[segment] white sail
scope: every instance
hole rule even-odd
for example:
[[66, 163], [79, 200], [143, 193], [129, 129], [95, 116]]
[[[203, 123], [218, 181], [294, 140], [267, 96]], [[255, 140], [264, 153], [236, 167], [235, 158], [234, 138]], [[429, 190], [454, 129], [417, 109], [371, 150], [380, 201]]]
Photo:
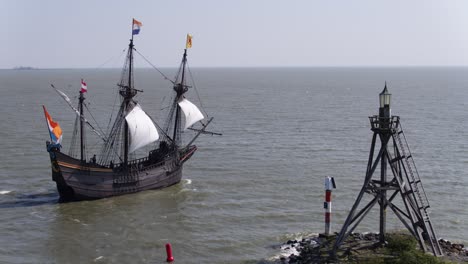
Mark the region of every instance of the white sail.
[[155, 126], [151, 119], [141, 108], [138, 103], [125, 117], [129, 129], [130, 139], [129, 153], [131, 153], [142, 147], [143, 147], [159, 139], [159, 135]]
[[185, 117], [185, 128], [183, 129], [186, 129], [195, 123], [203, 119], [204, 119], [204, 117], [200, 110], [197, 108], [198, 107], [186, 99], [185, 98], [178, 102], [178, 103], [184, 113]]

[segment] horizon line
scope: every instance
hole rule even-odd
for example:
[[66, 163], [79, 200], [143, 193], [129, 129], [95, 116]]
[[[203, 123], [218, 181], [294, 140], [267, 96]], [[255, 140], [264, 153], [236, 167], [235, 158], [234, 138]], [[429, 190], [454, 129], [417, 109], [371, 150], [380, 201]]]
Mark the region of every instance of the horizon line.
[[[209, 69], [218, 68], [227, 68], [225, 69], [234, 68], [299, 68], [463, 68], [468, 67], [468, 65], [321, 65], [299, 66], [284, 66], [278, 65], [268, 66], [264, 66], [258, 65], [260, 66], [193, 66], [189, 68], [205, 68]], [[16, 66], [11, 68], [0, 68], [0, 70], [14, 70], [19, 71], [42, 70], [75, 70], [82, 69], [91, 70], [114, 69], [121, 69], [121, 67], [46, 67], [20, 66]], [[178, 68], [178, 66], [161, 66], [160, 68], [169, 69]], [[154, 67], [133, 67], [136, 69], [151, 69]]]

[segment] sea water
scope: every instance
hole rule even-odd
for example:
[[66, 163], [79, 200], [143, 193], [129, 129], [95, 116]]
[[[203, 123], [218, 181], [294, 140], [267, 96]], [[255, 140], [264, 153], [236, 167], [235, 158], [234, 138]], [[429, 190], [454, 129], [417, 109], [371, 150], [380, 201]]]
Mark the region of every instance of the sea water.
[[[116, 95], [120, 69], [99, 69], [0, 71], [1, 138], [0, 165], [0, 263], [163, 263], [165, 259], [165, 243], [171, 243], [176, 261], [180, 263], [253, 263], [278, 255], [278, 245], [288, 240], [324, 231], [324, 176], [335, 177], [337, 188], [333, 190], [332, 232], [339, 231], [363, 183], [372, 136], [368, 116], [378, 114], [378, 94], [382, 91], [385, 81], [392, 96], [392, 114], [399, 116], [430, 203], [430, 217], [437, 235], [452, 241], [467, 242], [468, 208], [465, 204], [468, 184], [468, 107], [468, 68], [196, 68], [190, 70], [196, 82], [187, 94], [187, 98], [203, 108], [214, 120], [207, 130], [223, 133], [222, 137], [203, 135], [197, 139], [198, 152], [185, 164], [182, 182], [169, 188], [92, 201], [58, 203], [58, 194], [51, 178], [51, 169], [45, 142], [49, 138], [42, 108], [43, 104], [63, 129], [63, 151], [68, 152], [75, 115], [50, 86], [51, 82], [65, 92], [76, 102], [81, 77], [88, 82], [87, 105], [101, 129], [105, 131], [114, 116], [109, 115], [120, 100]], [[144, 109], [159, 122], [165, 118], [160, 114], [171, 101], [172, 84], [166, 81], [153, 69], [137, 69], [135, 73], [135, 88], [145, 91], [136, 98]], [[373, 209], [356, 231], [378, 231], [378, 211]], [[389, 210], [387, 230], [404, 228]], [[89, 156], [98, 152], [92, 133], [87, 133]], [[176, 69], [163, 69], [168, 76], [175, 76]], [[193, 136], [193, 132], [187, 131], [185, 136]]]

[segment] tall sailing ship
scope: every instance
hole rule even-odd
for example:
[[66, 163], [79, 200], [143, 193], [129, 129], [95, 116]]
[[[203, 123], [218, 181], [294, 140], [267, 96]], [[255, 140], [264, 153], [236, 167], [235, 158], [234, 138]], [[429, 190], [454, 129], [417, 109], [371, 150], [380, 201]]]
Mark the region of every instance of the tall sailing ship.
[[[201, 133], [218, 134], [204, 131], [213, 118], [207, 120], [197, 106], [184, 97], [189, 87], [186, 83], [187, 50], [192, 44], [191, 36], [187, 34], [187, 41], [180, 67], [173, 84], [173, 99], [168, 110], [168, 115], [162, 127], [155, 123], [151, 117], [143, 109], [136, 99], [137, 94], [143, 91], [135, 89], [133, 77], [133, 61], [134, 51], [133, 36], [139, 33], [142, 24], [134, 18], [132, 26], [132, 37], [129, 44], [126, 60], [120, 81], [118, 85], [118, 92], [120, 96], [120, 106], [112, 125], [105, 134], [97, 130], [87, 119], [84, 113], [87, 86], [83, 79], [77, 108], [72, 104], [70, 99], [61, 90], [55, 89], [67, 102], [76, 113], [75, 127], [72, 137], [70, 150], [68, 154], [63, 153], [61, 144], [62, 132], [58, 123], [53, 120], [44, 106], [44, 110], [51, 138], [46, 144], [52, 166], [52, 178], [56, 183], [61, 200], [74, 200], [95, 199], [137, 192], [152, 189], [159, 189], [173, 185], [181, 181], [183, 164], [193, 155], [197, 148], [193, 143]], [[102, 139], [102, 146], [97, 156], [87, 159], [87, 149], [85, 135], [90, 130], [94, 132]], [[182, 145], [182, 131], [187, 129], [195, 130], [196, 134], [187, 144]], [[199, 122], [202, 128], [196, 129], [191, 126]], [[150, 151], [143, 152], [145, 148]]]

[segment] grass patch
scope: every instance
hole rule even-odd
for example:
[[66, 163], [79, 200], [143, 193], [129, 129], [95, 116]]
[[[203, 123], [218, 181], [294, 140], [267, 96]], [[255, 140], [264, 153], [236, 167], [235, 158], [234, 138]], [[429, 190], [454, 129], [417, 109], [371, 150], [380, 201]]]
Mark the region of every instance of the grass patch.
[[402, 233], [396, 234], [387, 234], [387, 240], [388, 244], [385, 249], [388, 255], [393, 257], [385, 258], [383, 263], [388, 264], [418, 264], [422, 263], [433, 264], [442, 264], [446, 262], [432, 255], [427, 254], [421, 251], [418, 244], [417, 240], [411, 235]]
[[[436, 257], [431, 254], [421, 251], [418, 242], [413, 236], [408, 233], [386, 233], [386, 239], [387, 243], [384, 247], [380, 246], [373, 241], [366, 241], [372, 243], [367, 245], [365, 241], [362, 240], [355, 244], [351, 238], [341, 248], [338, 258], [335, 263], [385, 264], [443, 264], [452, 263]], [[313, 262], [315, 263], [328, 263], [326, 262]], [[307, 263], [313, 263], [311, 262], [304, 262]]]

